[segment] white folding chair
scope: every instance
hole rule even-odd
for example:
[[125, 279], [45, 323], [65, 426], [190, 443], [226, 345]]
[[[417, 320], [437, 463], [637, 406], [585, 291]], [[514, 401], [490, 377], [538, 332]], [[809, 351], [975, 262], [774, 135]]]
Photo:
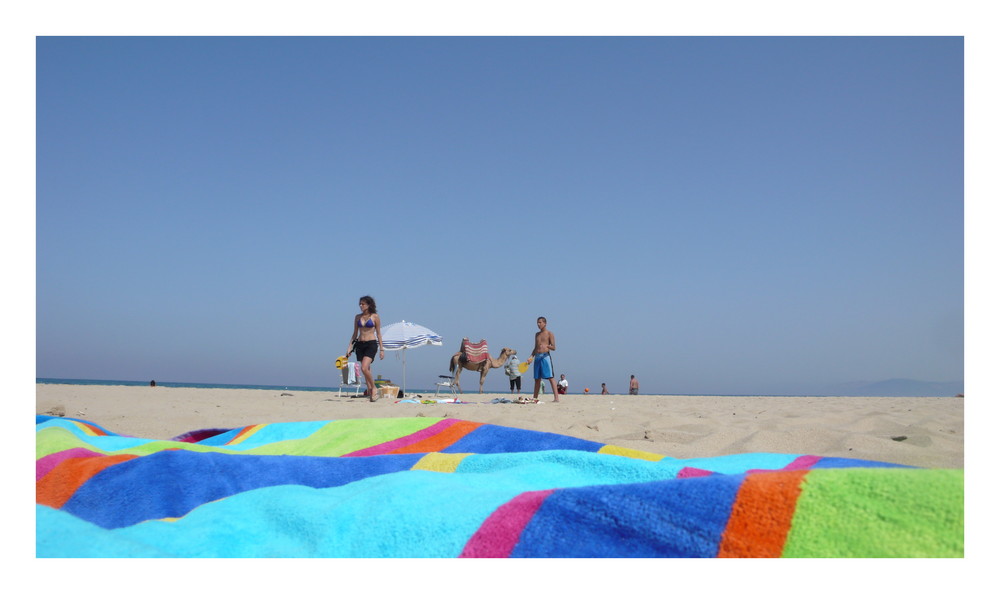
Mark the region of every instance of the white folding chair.
[[355, 393], [352, 397], [358, 397], [362, 386], [366, 386], [363, 380], [363, 376], [352, 361], [350, 362], [341, 369], [342, 377], [342, 381], [338, 391], [338, 397], [343, 396], [342, 391], [344, 387], [355, 387]]
[[457, 396], [457, 390], [454, 384], [454, 378], [455, 377], [451, 376], [442, 375], [438, 377], [442, 379], [436, 383], [437, 388], [436, 391], [436, 396], [438, 395], [441, 388], [446, 388], [450, 390], [452, 394]]

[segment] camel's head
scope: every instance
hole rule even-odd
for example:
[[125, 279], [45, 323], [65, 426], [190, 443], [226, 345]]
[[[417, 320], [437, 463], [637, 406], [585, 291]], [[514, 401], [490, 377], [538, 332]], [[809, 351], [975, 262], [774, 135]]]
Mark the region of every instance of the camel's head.
[[516, 355], [517, 351], [516, 350], [505, 347], [501, 350], [503, 351], [501, 352], [509, 356]]

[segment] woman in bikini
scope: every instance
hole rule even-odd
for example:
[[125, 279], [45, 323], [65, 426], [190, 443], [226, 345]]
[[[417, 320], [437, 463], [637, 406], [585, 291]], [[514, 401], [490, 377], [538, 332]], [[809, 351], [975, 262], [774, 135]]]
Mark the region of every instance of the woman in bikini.
[[347, 354], [349, 358], [352, 349], [356, 354], [357, 361], [361, 363], [361, 367], [367, 386], [367, 392], [372, 402], [378, 399], [379, 395], [375, 387], [370, 367], [377, 352], [380, 359], [384, 359], [384, 349], [382, 343], [380, 319], [376, 311], [376, 305], [374, 299], [369, 296], [362, 296], [358, 302], [362, 312], [354, 317], [353, 331]]

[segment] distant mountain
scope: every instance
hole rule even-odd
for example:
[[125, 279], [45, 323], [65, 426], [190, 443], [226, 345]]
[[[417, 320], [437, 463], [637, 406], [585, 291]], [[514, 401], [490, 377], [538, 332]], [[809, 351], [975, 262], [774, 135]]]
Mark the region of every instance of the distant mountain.
[[892, 379], [874, 382], [853, 382], [834, 385], [829, 387], [823, 391], [825, 395], [861, 396], [942, 397], [950, 397], [964, 393], [964, 381], [940, 382], [930, 382], [908, 379]]

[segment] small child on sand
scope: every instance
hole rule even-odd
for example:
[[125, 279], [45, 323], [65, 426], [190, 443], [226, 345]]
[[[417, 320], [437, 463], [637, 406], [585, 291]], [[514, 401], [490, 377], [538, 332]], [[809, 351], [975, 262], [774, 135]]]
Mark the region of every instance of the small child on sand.
[[554, 397], [554, 402], [559, 402], [559, 392], [557, 391], [550, 352], [556, 349], [554, 336], [547, 328], [547, 321], [545, 317], [539, 317], [536, 322], [539, 329], [535, 336], [535, 345], [528, 362], [534, 361], [534, 372], [535, 384], [533, 397], [537, 400], [543, 379], [549, 379]]

